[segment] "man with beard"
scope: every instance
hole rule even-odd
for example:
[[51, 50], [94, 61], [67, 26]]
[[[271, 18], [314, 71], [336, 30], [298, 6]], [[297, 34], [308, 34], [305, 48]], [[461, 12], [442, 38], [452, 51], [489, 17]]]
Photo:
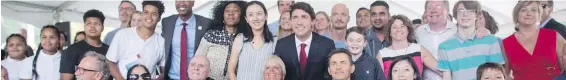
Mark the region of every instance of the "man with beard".
[[366, 33], [368, 45], [367, 46], [370, 52], [368, 53], [374, 53], [372, 54], [367, 54], [374, 57], [375, 57], [377, 52], [383, 48], [389, 43], [384, 41], [385, 39], [385, 24], [388, 23], [390, 17], [389, 10], [389, 5], [384, 1], [374, 1], [370, 6], [370, 11], [371, 16], [370, 20], [373, 27], [368, 29], [368, 30]]
[[332, 25], [331, 34], [331, 39], [334, 41], [336, 48], [346, 48], [345, 40], [346, 34], [347, 24], [349, 21], [349, 19], [350, 17], [348, 12], [349, 10], [346, 6], [345, 4], [341, 3], [334, 5], [332, 9], [331, 16]]

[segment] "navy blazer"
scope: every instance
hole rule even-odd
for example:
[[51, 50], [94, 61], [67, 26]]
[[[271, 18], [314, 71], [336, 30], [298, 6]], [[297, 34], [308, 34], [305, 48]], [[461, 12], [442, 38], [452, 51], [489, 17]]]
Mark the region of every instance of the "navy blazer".
[[566, 39], [566, 28], [563, 24], [559, 23], [553, 19], [551, 19], [543, 28], [551, 29], [556, 31], [557, 32], [565, 39]]
[[286, 71], [285, 80], [326, 80], [330, 79], [327, 71], [328, 65], [328, 58], [327, 58], [330, 53], [335, 47], [334, 42], [330, 39], [326, 37], [320, 35], [316, 33], [312, 33], [312, 39], [311, 43], [309, 47], [310, 49], [308, 53], [307, 65], [304, 74], [303, 73], [304, 78], [300, 79], [301, 74], [300, 73], [300, 68], [298, 55], [297, 51], [297, 47], [295, 39], [295, 34], [292, 34], [277, 41], [275, 52], [275, 55], [279, 56], [283, 61], [285, 65]]

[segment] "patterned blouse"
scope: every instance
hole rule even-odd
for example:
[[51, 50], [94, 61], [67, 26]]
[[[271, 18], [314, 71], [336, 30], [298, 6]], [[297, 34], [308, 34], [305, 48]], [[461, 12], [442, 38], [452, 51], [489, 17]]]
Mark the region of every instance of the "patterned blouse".
[[225, 80], [227, 79], [226, 74], [227, 70], [227, 66], [230, 54], [230, 48], [234, 39], [235, 36], [233, 34], [229, 34], [225, 29], [219, 30], [211, 29], [206, 32], [203, 37], [197, 50], [197, 55], [205, 55], [210, 61], [210, 66], [211, 72], [209, 73], [209, 77], [210, 77], [217, 80]]

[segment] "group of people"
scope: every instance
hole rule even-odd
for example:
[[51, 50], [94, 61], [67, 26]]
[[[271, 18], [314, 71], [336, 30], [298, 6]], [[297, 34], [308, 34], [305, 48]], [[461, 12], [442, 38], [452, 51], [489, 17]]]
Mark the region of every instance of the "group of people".
[[[448, 1], [426, 1], [424, 14], [421, 19], [411, 20], [402, 14], [390, 15], [390, 5], [385, 1], [375, 1], [367, 8], [359, 8], [356, 13], [356, 26], [348, 28], [350, 14], [347, 5], [340, 3], [333, 6], [329, 15], [322, 11], [316, 12], [309, 3], [286, 0], [278, 0], [277, 5], [280, 16], [276, 22], [267, 24], [268, 13], [266, 7], [261, 1], [218, 1], [212, 11], [212, 19], [195, 14], [192, 10], [195, 1], [175, 1], [175, 7], [178, 14], [162, 18], [165, 5], [160, 1], [142, 1], [142, 11], [136, 11], [136, 7], [131, 1], [122, 1], [118, 8], [121, 24], [119, 28], [107, 34], [105, 40], [100, 40], [105, 18], [103, 13], [95, 9], [85, 12], [83, 18], [85, 31], [78, 33], [73, 44], [64, 49], [60, 41], [59, 28], [50, 24], [41, 29], [41, 48], [32, 56], [25, 56], [28, 51], [25, 35], [13, 34], [6, 39], [8, 56], [2, 63], [2, 80], [9, 80], [59, 80], [83, 79], [88, 80], [107, 80], [111, 79], [122, 80], [247, 80], [413, 80], [504, 80], [508, 79], [523, 80], [537, 80], [566, 79], [566, 43], [564, 39], [566, 35], [566, 27], [549, 17], [553, 7], [553, 1], [518, 1], [513, 10], [513, 21], [516, 25], [514, 34], [506, 38], [499, 38], [492, 35], [498, 31], [497, 23], [493, 19], [481, 6], [478, 1], [458, 1], [453, 7], [451, 16]], [[154, 32], [160, 20], [162, 28], [161, 33]], [[455, 18], [456, 24], [450, 20]]]

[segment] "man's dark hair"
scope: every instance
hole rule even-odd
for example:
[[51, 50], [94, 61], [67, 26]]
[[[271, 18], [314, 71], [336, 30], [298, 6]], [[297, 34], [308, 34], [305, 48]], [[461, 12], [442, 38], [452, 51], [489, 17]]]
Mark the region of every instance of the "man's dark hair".
[[164, 4], [160, 1], [143, 1], [142, 3], [142, 7], [147, 6], [145, 5], [150, 5], [154, 6], [158, 9], [159, 19], [161, 19], [161, 16], [164, 12]]
[[377, 1], [373, 2], [370, 6], [370, 8], [376, 6], [383, 6], [388, 10], [389, 10], [389, 6], [387, 2], [383, 1]]
[[357, 17], [361, 15], [358, 15], [357, 14], [359, 14], [359, 12], [363, 10], [367, 10], [367, 11], [371, 12], [368, 8], [362, 7], [358, 9], [356, 13], [356, 14], [356, 18]]
[[[347, 55], [348, 56], [348, 60], [351, 62], [349, 63], [353, 65], [354, 61], [353, 63], [351, 52], [346, 49], [342, 48], [337, 48], [333, 50], [332, 50], [330, 54], [328, 55], [327, 59], [329, 59], [334, 55], [343, 53]], [[328, 63], [330, 63], [330, 60], [328, 60]], [[329, 67], [329, 64], [326, 66]]]
[[130, 1], [126, 0], [123, 1], [122, 0], [119, 6], [121, 6], [121, 4], [126, 3], [128, 3], [132, 5], [134, 9], [135, 10], [136, 10], [136, 6]]
[[345, 36], [347, 40], [348, 35], [352, 33], [353, 32], [363, 35], [363, 38], [366, 39], [366, 33], [365, 35], [366, 31], [364, 28], [356, 26], [357, 27], [352, 27], [346, 30], [346, 36]]
[[[282, 0], [278, 0], [276, 6], [277, 4], [278, 9], [279, 8], [279, 4], [281, 1]], [[291, 5], [292, 4], [296, 2], [293, 0], [291, 1]]]
[[304, 11], [308, 13], [311, 18], [311, 20], [314, 20], [315, 18], [315, 14], [314, 10], [310, 5], [310, 4], [303, 2], [296, 2], [298, 3], [293, 3], [295, 4], [291, 5], [291, 9], [290, 14], [292, 17], [293, 12], [298, 9], [304, 10]]
[[86, 19], [90, 17], [94, 17], [99, 19], [102, 24], [104, 24], [105, 17], [103, 13], [98, 10], [94, 9], [90, 9], [92, 10], [89, 10], [86, 12], [85, 13], [83, 16], [83, 21], [86, 22]]

